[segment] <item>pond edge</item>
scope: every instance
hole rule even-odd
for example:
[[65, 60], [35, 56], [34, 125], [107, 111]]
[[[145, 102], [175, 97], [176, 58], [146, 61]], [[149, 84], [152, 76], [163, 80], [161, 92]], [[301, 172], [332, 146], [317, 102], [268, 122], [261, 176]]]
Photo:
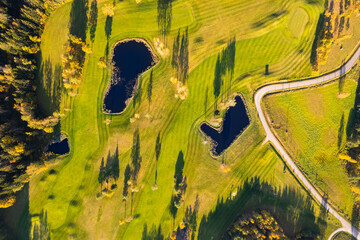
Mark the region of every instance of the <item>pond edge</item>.
[[[201, 130], [201, 125], [204, 124], [205, 124], [212, 128], [218, 132], [221, 132], [223, 129], [224, 118], [219, 127], [215, 127], [211, 125], [206, 121], [205, 120], [200, 122], [198, 129], [203, 136], [207, 139], [210, 139], [210, 146], [208, 147], [209, 153], [212, 158], [216, 160], [220, 158], [226, 150], [224, 150], [221, 154], [217, 155], [214, 154], [214, 148], [216, 147], [217, 143], [217, 142], [207, 135]], [[249, 123], [245, 128], [241, 130], [239, 134], [235, 136], [234, 140], [230, 143], [230, 145], [227, 149], [231, 147], [236, 140], [249, 128], [252, 122], [251, 116], [248, 109], [247, 103], [244, 96], [240, 93], [237, 93], [233, 96], [234, 100], [236, 96], [239, 96], [242, 100], [244, 104], [246, 111], [246, 113], [249, 119]], [[226, 112], [228, 111], [231, 106], [229, 106], [226, 108]]]
[[[135, 37], [133, 38], [126, 38], [118, 41], [112, 46], [111, 51], [111, 59], [110, 68], [111, 72], [110, 77], [108, 80], [107, 86], [104, 92], [102, 100], [102, 113], [106, 115], [119, 115], [123, 113], [127, 110], [129, 104], [132, 100], [135, 94], [134, 95], [135, 92], [138, 88], [139, 80], [140, 76], [148, 71], [152, 68], [156, 66], [160, 61], [159, 57], [154, 50], [151, 44], [144, 38], [139, 37]], [[114, 64], [113, 59], [115, 47], [119, 44], [125, 43], [130, 41], [135, 41], [144, 44], [151, 54], [153, 59], [152, 60], [153, 65], [150, 66], [136, 77], [136, 83], [135, 83], [132, 96], [125, 101], [126, 106], [123, 111], [116, 113], [108, 112], [106, 108], [105, 107], [104, 100], [110, 90], [112, 82], [112, 76]]]

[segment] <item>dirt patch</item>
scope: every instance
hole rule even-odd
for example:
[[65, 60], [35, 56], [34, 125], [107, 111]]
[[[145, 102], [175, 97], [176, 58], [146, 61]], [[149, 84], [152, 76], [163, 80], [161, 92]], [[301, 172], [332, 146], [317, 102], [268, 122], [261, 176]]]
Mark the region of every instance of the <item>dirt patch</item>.
[[339, 93], [338, 95], [337, 93], [337, 98], [342, 99], [349, 97], [351, 94], [349, 93]]

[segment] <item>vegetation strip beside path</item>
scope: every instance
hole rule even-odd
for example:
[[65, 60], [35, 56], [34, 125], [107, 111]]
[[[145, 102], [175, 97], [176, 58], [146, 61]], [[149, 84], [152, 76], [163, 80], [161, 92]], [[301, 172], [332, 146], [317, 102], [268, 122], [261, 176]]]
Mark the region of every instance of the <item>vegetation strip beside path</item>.
[[[360, 56], [360, 45], [356, 51], [346, 63], [336, 70], [327, 74], [314, 78], [298, 81], [282, 83], [278, 83], [265, 86], [259, 89], [255, 94], [254, 99], [256, 107], [261, 123], [265, 130], [266, 134], [265, 142], [270, 141], [278, 152], [286, 162], [293, 172], [299, 179], [314, 198], [324, 206], [328, 212], [329, 212], [341, 222], [342, 227], [334, 233], [341, 231], [348, 232], [357, 239], [360, 239], [360, 235], [359, 231], [340, 215], [327, 203], [327, 199], [321, 196], [314, 187], [307, 179], [299, 169], [283, 147], [272, 131], [266, 119], [261, 106], [261, 100], [266, 94], [284, 91], [292, 89], [303, 88], [319, 84], [333, 80], [347, 73], [353, 66]], [[330, 239], [335, 234], [331, 234], [329, 238]]]

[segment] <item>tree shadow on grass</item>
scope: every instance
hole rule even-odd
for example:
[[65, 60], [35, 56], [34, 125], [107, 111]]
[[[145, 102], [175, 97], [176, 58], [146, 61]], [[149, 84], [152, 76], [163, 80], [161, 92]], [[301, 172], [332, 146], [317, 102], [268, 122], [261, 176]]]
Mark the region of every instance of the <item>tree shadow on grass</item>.
[[87, 15], [88, 5], [88, 0], [74, 0], [72, 4], [70, 15], [69, 29], [69, 33], [77, 37], [81, 38], [84, 43], [86, 39], [87, 20], [88, 21]]
[[275, 218], [283, 228], [286, 235], [292, 239], [301, 233], [311, 233], [312, 236], [318, 236], [324, 233], [327, 226], [326, 222], [327, 214], [326, 210], [317, 219], [314, 214], [314, 210], [310, 196], [305, 196], [298, 191], [292, 188], [286, 187], [280, 190], [273, 187], [268, 183], [264, 182], [260, 182], [259, 178], [255, 178], [250, 180], [246, 180], [244, 184], [237, 189], [237, 193], [235, 197], [230, 196], [225, 199], [218, 199], [216, 208], [206, 216], [204, 215], [201, 221], [198, 232], [198, 239], [220, 239], [234, 220], [241, 214], [249, 212], [258, 209], [264, 209], [269, 211]]
[[344, 141], [342, 141], [344, 133], [345, 124], [344, 120], [345, 122], [344, 118], [344, 114], [343, 112], [340, 122], [340, 126], [338, 130], [338, 149], [340, 149], [342, 145], [342, 142]]
[[143, 229], [142, 236], [141, 240], [164, 240], [165, 238], [162, 232], [161, 225], [158, 226], [160, 227], [156, 227], [154, 224], [151, 228], [152, 229], [148, 229], [147, 224], [144, 224]]
[[54, 66], [50, 60], [51, 59], [47, 59], [41, 63], [40, 68], [38, 72], [38, 78], [39, 82], [38, 87], [38, 97], [42, 112], [48, 115], [52, 115], [54, 112], [59, 111], [62, 93], [62, 65], [58, 64]]
[[110, 35], [111, 37], [112, 29], [113, 18], [112, 16], [108, 16], [106, 17], [105, 28], [105, 34], [107, 38], [107, 41], [109, 41]]
[[351, 108], [349, 112], [348, 120], [347, 122], [346, 129], [346, 133], [347, 139], [350, 139], [351, 137], [352, 131], [353, 133], [355, 118], [355, 109], [353, 108]]
[[[71, 8], [70, 15], [69, 30], [69, 34], [77, 37], [81, 39], [83, 41], [82, 42], [86, 43], [86, 33], [88, 21], [87, 15], [88, 7], [88, 0], [74, 0]], [[85, 58], [85, 51], [84, 53], [81, 49], [79, 50], [78, 48], [81, 48], [81, 45], [70, 44], [76, 49], [77, 54], [75, 57], [81, 67], [83, 65]]]
[[[321, 33], [323, 27], [324, 21], [324, 13], [320, 14], [316, 29], [315, 33], [315, 37], [313, 42], [311, 51], [310, 62], [313, 67], [313, 69], [317, 70], [318, 69], [317, 56], [317, 49], [318, 43], [321, 39], [322, 37], [320, 33]], [[307, 1], [311, 1], [315, 2], [315, 0], [309, 0]]]
[[14, 205], [8, 208], [0, 209], [0, 239], [18, 239], [25, 240], [29, 239], [30, 230], [31, 224], [29, 209], [29, 183], [26, 183], [22, 189], [16, 193], [16, 201]]
[[97, 1], [98, 0], [93, 0], [91, 3], [91, 7], [89, 21], [90, 32], [89, 30], [90, 35], [90, 39], [93, 43], [94, 42], [97, 25], [98, 12]]

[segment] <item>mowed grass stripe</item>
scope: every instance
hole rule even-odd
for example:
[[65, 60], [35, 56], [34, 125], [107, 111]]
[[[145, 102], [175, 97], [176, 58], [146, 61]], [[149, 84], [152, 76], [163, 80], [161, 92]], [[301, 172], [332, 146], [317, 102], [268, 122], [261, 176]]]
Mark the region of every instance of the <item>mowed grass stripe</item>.
[[[280, 19], [277, 26], [273, 24], [265, 28], [256, 30], [257, 37], [253, 39], [243, 39], [254, 34], [252, 23], [258, 20], [256, 15], [261, 13], [264, 17], [286, 6], [291, 8], [292, 4], [288, 1], [275, 6], [271, 1], [263, 1], [250, 4], [245, 1], [222, 1], [221, 9], [217, 12], [211, 10], [209, 2], [195, 1], [178, 1], [174, 6], [174, 15], [173, 28], [168, 41], [171, 49], [172, 41], [179, 27], [189, 26], [190, 40], [190, 73], [188, 83], [190, 94], [186, 101], [174, 100], [174, 88], [168, 79], [172, 76], [169, 58], [160, 60], [159, 65], [154, 68], [154, 77], [153, 100], [150, 112], [150, 121], [144, 118], [147, 112], [146, 89], [149, 73], [144, 74], [142, 87], [143, 91], [141, 103], [134, 110], [132, 103], [122, 115], [112, 117], [112, 123], [108, 126], [102, 122], [109, 116], [103, 115], [100, 108], [102, 100], [99, 94], [107, 85], [108, 78], [96, 65], [100, 57], [104, 55], [105, 46], [104, 25], [105, 17], [100, 10], [105, 3], [113, 3], [107, 0], [99, 4], [99, 18], [95, 41], [93, 45], [94, 54], [88, 56], [88, 62], [84, 72], [85, 80], [80, 88], [80, 93], [68, 106], [71, 110], [64, 119], [63, 130], [67, 131], [74, 146], [72, 155], [55, 169], [58, 170], [57, 181], [43, 183], [45, 189], [48, 183], [56, 194], [55, 199], [49, 200], [43, 195], [31, 195], [31, 213], [37, 213], [45, 205], [49, 215], [49, 222], [54, 231], [53, 238], [60, 239], [78, 231], [83, 236], [93, 236], [98, 239], [110, 239], [117, 233], [118, 238], [131, 239], [140, 239], [142, 226], [146, 222], [150, 228], [151, 224], [162, 224], [165, 234], [171, 231], [171, 220], [168, 209], [172, 192], [174, 167], [178, 152], [183, 148], [186, 158], [185, 174], [191, 183], [188, 187], [185, 201], [189, 204], [193, 202], [196, 192], [201, 193], [201, 214], [206, 213], [215, 205], [217, 196], [228, 194], [231, 184], [239, 180], [231, 174], [222, 174], [219, 169], [220, 165], [209, 156], [208, 148], [200, 143], [202, 139], [197, 130], [198, 123], [194, 124], [203, 115], [206, 86], [209, 86], [208, 107], [212, 111], [214, 100], [212, 90], [214, 69], [217, 54], [225, 44], [217, 44], [218, 39], [227, 41], [233, 35], [237, 35], [237, 63], [235, 73], [235, 78], [249, 71], [254, 72], [263, 68], [265, 64], [272, 64], [280, 61], [286, 56], [276, 52], [285, 49], [284, 42], [291, 51], [300, 43], [282, 40], [277, 42], [283, 27], [284, 21]], [[155, 1], [137, 5], [133, 2], [119, 2], [116, 7], [111, 38], [108, 45], [112, 46], [117, 40], [129, 37], [143, 37], [152, 43], [157, 34], [156, 11]], [[130, 223], [119, 226], [119, 222], [124, 214], [124, 206], [121, 200], [121, 192], [124, 168], [129, 161], [133, 132], [136, 127], [141, 129], [141, 145], [144, 169], [140, 172], [139, 184], [140, 192], [134, 195], [134, 213], [141, 216]], [[120, 176], [118, 188], [113, 197], [96, 200], [95, 196], [100, 188], [96, 178], [102, 155], [106, 157], [108, 150], [114, 151], [114, 146], [118, 141], [120, 145]], [[231, 164], [235, 165], [240, 161], [239, 170], [256, 160], [261, 154], [246, 155], [249, 148], [239, 148], [239, 141], [249, 140], [247, 146], [258, 145], [263, 136], [256, 119], [256, 115], [249, 100], [250, 110], [254, 120], [254, 126], [229, 148], [232, 155]], [[243, 81], [234, 81], [233, 91], [244, 92], [247, 99], [251, 99], [251, 88], [277, 77], [273, 76], [268, 78], [253, 76]], [[154, 175], [154, 150], [155, 139], [160, 128], [162, 133], [163, 149], [158, 167], [158, 191], [152, 191], [151, 186]], [[272, 167], [267, 157], [245, 170], [245, 176], [255, 176], [259, 174], [269, 178], [267, 171]], [[242, 17], [251, 20], [238, 24], [239, 16], [252, 12], [252, 18]], [[136, 111], [142, 117], [134, 123], [130, 124], [129, 119]], [[78, 206], [69, 206], [69, 202], [73, 199], [83, 199]], [[58, 186], [58, 182], [72, 183], [65, 191]], [[195, 38], [202, 35], [204, 41], [194, 45]], [[77, 175], [81, 179], [74, 181], [68, 174]], [[176, 224], [182, 219], [183, 212], [179, 211]], [[272, 52], [264, 57], [263, 53], [267, 48]], [[240, 156], [246, 156], [247, 163], [242, 163]], [[276, 164], [276, 171], [281, 173], [282, 167]], [[84, 170], [90, 161], [92, 165], [89, 170]], [[34, 187], [39, 180], [40, 176], [33, 180]], [[254, 148], [255, 152], [263, 152], [262, 148]], [[64, 194], [63, 198], [58, 198], [59, 190]], [[65, 220], [56, 217], [61, 214], [66, 216]], [[298, 183], [285, 177], [292, 185]], [[66, 170], [74, 165], [74, 172]], [[213, 177], [219, 177], [219, 181], [213, 181]], [[204, 16], [204, 7], [209, 10]], [[115, 210], [117, 214], [107, 214]], [[38, 206], [36, 202], [46, 203]], [[56, 210], [63, 206], [62, 212]], [[59, 24], [49, 27], [58, 28]], [[45, 55], [48, 49], [42, 49]], [[93, 110], [94, 114], [85, 114]], [[61, 229], [52, 227], [61, 225]], [[141, 21], [147, 23], [140, 26]], [[97, 134], [87, 134], [92, 131]], [[52, 202], [51, 208], [47, 203]], [[229, 26], [229, 30], [222, 27]], [[254, 8], [259, 11], [255, 14]]]

